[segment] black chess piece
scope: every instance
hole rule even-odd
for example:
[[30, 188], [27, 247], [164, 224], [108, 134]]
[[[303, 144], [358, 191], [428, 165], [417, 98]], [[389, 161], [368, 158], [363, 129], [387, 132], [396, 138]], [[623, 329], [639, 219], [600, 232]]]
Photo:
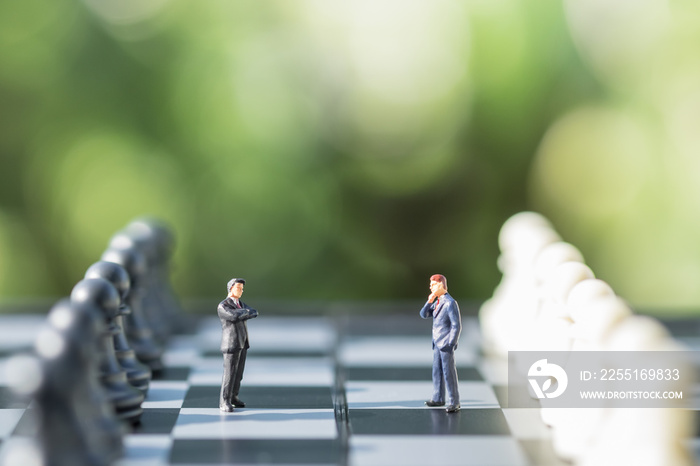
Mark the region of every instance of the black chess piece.
[[130, 277], [124, 268], [118, 264], [111, 262], [99, 261], [88, 268], [84, 278], [102, 278], [112, 283], [120, 294], [120, 305], [118, 314], [114, 319], [114, 324], [119, 330], [114, 336], [113, 340], [115, 352], [118, 362], [125, 371], [130, 384], [146, 395], [152, 375], [150, 368], [138, 361], [134, 350], [130, 347], [124, 331], [124, 316], [131, 313], [131, 309], [125, 302], [130, 290]]
[[161, 312], [160, 299], [156, 277], [156, 249], [151, 237], [143, 234], [134, 235], [124, 230], [118, 232], [111, 238], [109, 248], [118, 249], [137, 250], [145, 260], [146, 265], [144, 273], [139, 278], [139, 283], [142, 296], [140, 301], [141, 311], [151, 330], [155, 339], [160, 345], [164, 344], [170, 334], [169, 321]]
[[162, 355], [163, 350], [156, 341], [151, 328], [143, 313], [142, 303], [145, 291], [143, 284], [147, 265], [144, 257], [133, 245], [123, 244], [124, 248], [109, 249], [103, 253], [101, 260], [121, 265], [127, 272], [130, 278], [130, 291], [126, 298], [126, 302], [132, 312], [126, 315], [125, 330], [126, 336], [138, 359], [149, 367], [155, 376], [163, 370]]
[[123, 443], [124, 427], [116, 418], [114, 409], [99, 381], [99, 372], [100, 360], [99, 353], [95, 350], [107, 328], [106, 322], [99, 310], [90, 306], [73, 304], [67, 299], [62, 299], [48, 313], [48, 324], [65, 337], [68, 347], [76, 347], [77, 364], [81, 369], [77, 378], [73, 380], [72, 389], [75, 409], [83, 422], [84, 434], [93, 457], [98, 458], [98, 464], [109, 464], [123, 455]]
[[173, 230], [164, 222], [158, 219], [150, 217], [141, 217], [130, 222], [124, 230], [126, 234], [133, 238], [137, 243], [146, 245], [148, 251], [149, 269], [151, 273], [153, 284], [153, 305], [161, 319], [169, 324], [164, 330], [171, 334], [176, 331], [183, 330], [185, 320], [182, 307], [172, 287], [170, 276], [172, 258], [175, 251], [176, 239]]
[[[74, 408], [71, 394], [73, 380], [78, 376], [79, 368], [71, 356], [63, 338], [52, 329], [42, 329], [37, 336], [54, 346], [52, 353], [42, 357], [18, 356], [8, 361], [8, 379], [15, 392], [32, 397], [34, 407], [26, 412], [37, 425], [37, 442], [31, 455], [41, 464], [64, 465], [70, 464], [81, 465], [94, 465], [98, 464], [89, 449], [88, 440], [84, 435], [82, 421]], [[20, 365], [24, 373], [20, 374]]]
[[123, 455], [122, 430], [100, 387], [94, 386], [96, 362], [94, 347], [98, 338], [98, 319], [85, 308], [80, 309], [72, 305], [66, 300], [62, 300], [52, 308], [49, 314], [49, 323], [39, 331], [35, 344], [36, 356], [18, 356], [7, 362], [7, 373], [10, 384], [15, 392], [32, 397], [33, 403], [27, 414], [37, 423], [37, 437], [32, 443], [16, 444], [9, 445], [12, 464], [39, 464], [47, 466], [106, 466]]
[[137, 424], [143, 412], [141, 405], [145, 397], [140, 391], [131, 386], [128, 382], [126, 374], [117, 361], [113, 343], [114, 337], [119, 331], [113, 320], [119, 313], [119, 293], [111, 283], [101, 278], [91, 278], [80, 281], [73, 289], [71, 295], [71, 303], [80, 306], [92, 306], [103, 313], [107, 326], [107, 330], [100, 340], [101, 359], [100, 364], [100, 380], [108, 395], [116, 411], [117, 417], [122, 420]]

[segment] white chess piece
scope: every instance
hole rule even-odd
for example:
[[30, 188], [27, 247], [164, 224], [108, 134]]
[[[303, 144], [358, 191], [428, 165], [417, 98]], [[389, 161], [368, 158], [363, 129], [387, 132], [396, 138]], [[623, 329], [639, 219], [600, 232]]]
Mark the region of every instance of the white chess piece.
[[[521, 335], [521, 341], [516, 349], [529, 350], [567, 350], [568, 348], [562, 348], [559, 344], [554, 342], [562, 332], [559, 324], [568, 324], [558, 319], [550, 319], [551, 312], [549, 308], [553, 306], [564, 306], [565, 302], [560, 298], [560, 294], [566, 294], [577, 278], [567, 275], [567, 279], [573, 279], [572, 283], [564, 283], [557, 280], [560, 275], [559, 266], [569, 262], [581, 264], [592, 276], [592, 272], [583, 263], [583, 256], [575, 246], [565, 242], [556, 242], [545, 246], [535, 259], [534, 269], [539, 306], [535, 314], [522, 330]], [[556, 290], [557, 286], [567, 288], [564, 290]], [[554, 324], [555, 328], [543, 329], [550, 326]], [[562, 273], [568, 273], [565, 267]]]
[[671, 336], [667, 329], [657, 320], [651, 317], [646, 316], [634, 315], [624, 321], [612, 332], [605, 339], [603, 349], [610, 351], [658, 351], [666, 349], [671, 341]]
[[604, 408], [600, 407], [598, 408], [551, 408], [550, 411], [557, 413], [557, 424], [552, 426], [552, 446], [556, 453], [560, 458], [575, 462], [584, 455], [585, 451], [595, 439], [597, 431], [603, 423], [609, 411]]
[[[566, 297], [565, 313], [572, 319], [573, 325], [568, 327], [570, 334], [570, 349], [574, 351], [586, 351], [602, 350], [602, 340], [616, 324], [633, 313], [624, 301], [615, 295], [610, 286], [601, 280], [588, 278], [574, 284]], [[553, 429], [553, 442], [555, 450], [561, 457], [568, 459], [576, 459], [588, 444], [605, 412], [596, 409], [584, 410], [573, 408], [544, 408], [541, 413], [543, 421]]]
[[[589, 267], [580, 262], [564, 262], [549, 270], [548, 275], [543, 278], [540, 288], [540, 309], [532, 324], [523, 326], [523, 332], [528, 338], [524, 342], [523, 351], [569, 351], [572, 345], [571, 328], [573, 323], [567, 311], [566, 302], [569, 293], [577, 283], [593, 277], [593, 273]], [[521, 359], [516, 358], [516, 370], [523, 375], [527, 374], [531, 361], [526, 358]], [[541, 268], [541, 273], [544, 273], [545, 268]]]
[[499, 245], [501, 252], [498, 262], [499, 268], [503, 274], [501, 282], [497, 287], [492, 298], [485, 302], [480, 309], [479, 317], [483, 336], [484, 351], [489, 354], [505, 357], [522, 331], [522, 325], [535, 315], [539, 306], [534, 269], [535, 258], [546, 245], [559, 241], [559, 236], [545, 217], [533, 212], [521, 212], [508, 219], [504, 224], [499, 234]]
[[541, 284], [550, 277], [553, 270], [560, 265], [566, 262], [573, 262], [584, 263], [583, 256], [579, 249], [567, 242], [559, 241], [547, 245], [542, 249], [535, 259], [534, 266], [535, 277], [539, 284]]
[[[579, 457], [579, 464], [587, 466], [593, 465], [600, 466], [626, 464], [632, 464], [644, 466], [667, 465], [689, 466], [694, 463], [684, 443], [694, 434], [694, 417], [691, 411], [675, 408], [644, 408], [634, 409], [613, 407], [608, 410], [602, 423], [598, 426], [595, 437], [590, 443], [584, 454]], [[671, 339], [667, 330], [654, 318], [634, 315], [626, 318], [613, 328], [603, 341], [604, 349], [611, 351], [610, 357], [615, 359], [616, 351], [654, 351], [681, 350], [682, 348]], [[683, 383], [683, 379], [679, 379], [679, 385], [672, 390], [679, 390], [689, 394], [691, 386]], [[692, 370], [689, 362], [677, 361], [683, 372]]]
[[[543, 282], [542, 289], [543, 298], [538, 319], [539, 325], [544, 328], [554, 324], [559, 330], [563, 324], [568, 328], [573, 321], [568, 304], [568, 299], [571, 293], [580, 283], [594, 278], [593, 271], [583, 263], [577, 262], [564, 262], [552, 270]], [[570, 350], [570, 330], [560, 334], [545, 330], [546, 334], [543, 337], [543, 341], [551, 343], [540, 349]], [[558, 344], [553, 344], [558, 340], [563, 340]]]
[[583, 317], [586, 311], [586, 307], [590, 302], [601, 300], [614, 298], [615, 294], [612, 288], [607, 283], [599, 279], [591, 278], [578, 283], [571, 290], [567, 298], [568, 313], [575, 322]]
[[[524, 211], [515, 214], [505, 221], [500, 231], [498, 239], [500, 248], [502, 252], [507, 252], [510, 247], [515, 244], [520, 242], [523, 234], [528, 231], [543, 230], [555, 231], [549, 219], [538, 213], [529, 211]], [[558, 240], [558, 235], [554, 235], [556, 236]]]
[[633, 314], [628, 305], [620, 297], [609, 297], [591, 301], [587, 304], [578, 306], [576, 310], [572, 311], [577, 317], [574, 321], [573, 329], [574, 335], [574, 340], [572, 346], [572, 350], [576, 351], [587, 350], [592, 351], [601, 350], [603, 340], [612, 329], [620, 322]]

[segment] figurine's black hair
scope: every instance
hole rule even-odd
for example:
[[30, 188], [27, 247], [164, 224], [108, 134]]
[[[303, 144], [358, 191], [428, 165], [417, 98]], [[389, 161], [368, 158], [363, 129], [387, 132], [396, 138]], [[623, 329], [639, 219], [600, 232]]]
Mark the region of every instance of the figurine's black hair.
[[230, 292], [231, 288], [237, 283], [242, 283], [244, 286], [246, 283], [245, 279], [239, 278], [232, 278], [227, 284], [227, 292], [231, 293]]

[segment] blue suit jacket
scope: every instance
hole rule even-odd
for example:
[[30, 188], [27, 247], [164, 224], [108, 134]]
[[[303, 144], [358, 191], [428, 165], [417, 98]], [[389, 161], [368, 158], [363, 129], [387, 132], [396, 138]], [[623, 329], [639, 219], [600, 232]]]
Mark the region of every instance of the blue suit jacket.
[[462, 328], [460, 311], [457, 302], [447, 293], [439, 298], [439, 304], [436, 309], [436, 300], [432, 303], [426, 303], [420, 312], [420, 316], [425, 319], [433, 317], [432, 343], [434, 348], [436, 347], [441, 350], [447, 351], [456, 349]]

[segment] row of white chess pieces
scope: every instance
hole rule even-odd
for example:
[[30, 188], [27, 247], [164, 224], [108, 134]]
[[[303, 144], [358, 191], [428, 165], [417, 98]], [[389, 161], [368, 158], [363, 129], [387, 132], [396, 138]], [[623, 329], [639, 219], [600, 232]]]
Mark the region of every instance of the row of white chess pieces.
[[[509, 351], [654, 351], [683, 350], [659, 321], [647, 316], [635, 315], [625, 301], [616, 295], [611, 286], [596, 277], [576, 247], [563, 241], [550, 222], [539, 213], [521, 212], [508, 219], [501, 229], [499, 236], [500, 255], [498, 265], [503, 277], [492, 298], [483, 304], [479, 316], [485, 353], [491, 357], [507, 358]], [[670, 408], [576, 408], [541, 408], [542, 420], [551, 428], [553, 446], [558, 456], [577, 465], [685, 465], [694, 464], [685, 441], [693, 436], [694, 420], [691, 410]], [[684, 394], [690, 395], [692, 386], [684, 386]], [[526, 373], [528, 368], [517, 368]]]

